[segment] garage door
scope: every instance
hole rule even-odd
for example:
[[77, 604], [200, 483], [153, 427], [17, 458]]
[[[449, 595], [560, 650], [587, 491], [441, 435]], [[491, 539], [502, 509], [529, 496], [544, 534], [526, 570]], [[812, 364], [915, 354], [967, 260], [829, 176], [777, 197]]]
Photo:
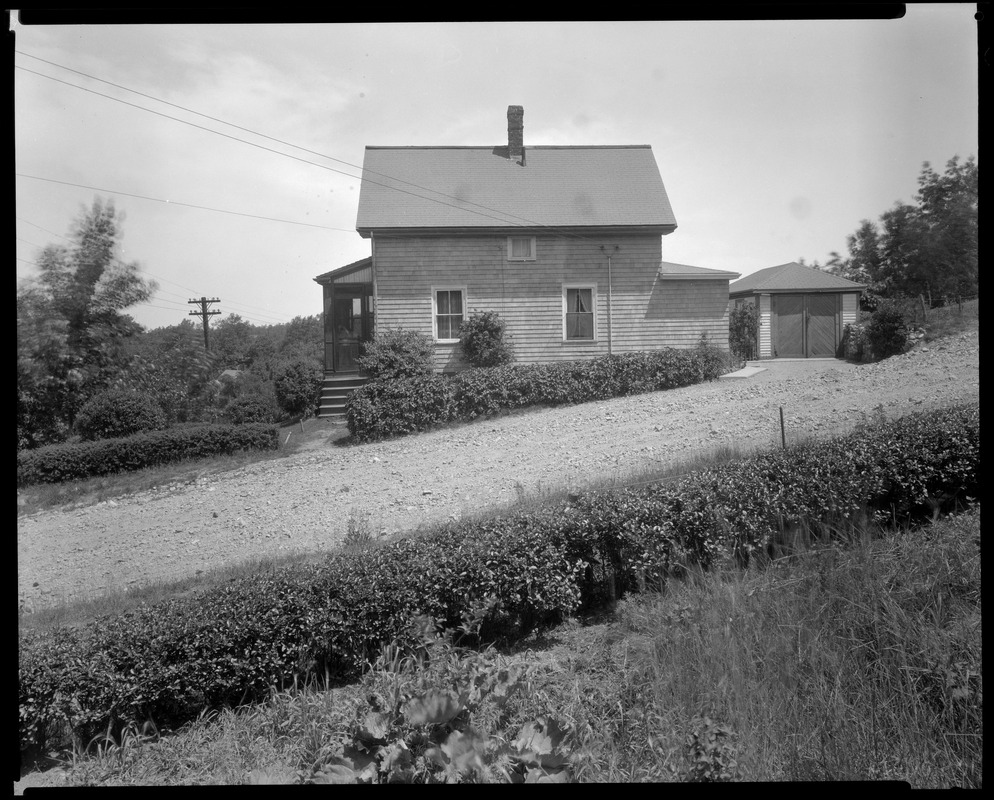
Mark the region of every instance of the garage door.
[[774, 295], [771, 299], [771, 309], [774, 326], [773, 337], [773, 357], [835, 357], [838, 345], [838, 311], [840, 307], [840, 296], [836, 294], [797, 295]]

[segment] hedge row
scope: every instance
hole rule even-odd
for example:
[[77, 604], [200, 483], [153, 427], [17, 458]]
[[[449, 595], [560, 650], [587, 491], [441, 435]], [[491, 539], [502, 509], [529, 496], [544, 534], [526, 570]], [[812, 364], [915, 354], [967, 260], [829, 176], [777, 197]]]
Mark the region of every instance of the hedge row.
[[231, 454], [243, 450], [275, 450], [279, 448], [279, 429], [274, 425], [257, 423], [244, 425], [210, 424], [177, 427], [125, 437], [87, 442], [51, 445], [31, 450], [19, 451], [17, 457], [17, 486], [39, 483], [54, 483], [141, 469], [184, 460]]
[[439, 374], [385, 380], [374, 380], [351, 394], [347, 410], [347, 420], [351, 437], [357, 441], [369, 441], [421, 431], [452, 421], [465, 421], [527, 406], [550, 406], [567, 405], [680, 387], [715, 379], [726, 370], [726, 356], [716, 347], [700, 347], [687, 350], [667, 349], [607, 356], [589, 360], [545, 364], [511, 365], [467, 370], [450, 379]]
[[456, 626], [464, 612], [486, 605], [482, 637], [511, 640], [537, 625], [555, 621], [613, 595], [656, 585], [687, 562], [707, 566], [725, 555], [751, 556], [793, 525], [836, 521], [867, 509], [884, 517], [903, 520], [930, 515], [937, 504], [979, 497], [979, 408], [974, 405], [915, 415], [824, 443], [771, 452], [686, 476], [679, 481], [588, 496], [532, 514], [518, 513], [482, 521], [448, 524], [421, 535], [358, 553], [338, 553], [315, 565], [293, 567], [232, 581], [198, 598], [174, 599], [74, 630], [58, 629], [20, 634], [20, 742], [24, 749], [70, 733], [85, 738], [111, 725], [153, 718], [161, 727], [181, 724], [211, 706], [257, 700], [301, 674], [351, 680], [380, 645], [399, 635], [413, 615], [427, 614]]

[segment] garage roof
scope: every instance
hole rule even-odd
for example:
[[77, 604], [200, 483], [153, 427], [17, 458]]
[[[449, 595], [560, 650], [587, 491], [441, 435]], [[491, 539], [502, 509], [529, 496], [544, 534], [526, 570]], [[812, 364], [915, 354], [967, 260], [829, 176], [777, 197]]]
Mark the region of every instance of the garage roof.
[[731, 297], [759, 293], [793, 293], [859, 291], [865, 288], [865, 285], [856, 283], [828, 272], [805, 266], [795, 262], [780, 265], [759, 270], [730, 284], [729, 293]]

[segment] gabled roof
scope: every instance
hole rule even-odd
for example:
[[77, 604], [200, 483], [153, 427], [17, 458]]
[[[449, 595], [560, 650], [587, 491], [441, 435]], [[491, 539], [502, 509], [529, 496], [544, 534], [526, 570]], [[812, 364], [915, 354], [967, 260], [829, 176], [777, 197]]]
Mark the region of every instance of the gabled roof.
[[335, 278], [370, 267], [372, 264], [372, 257], [369, 256], [315, 277], [313, 280], [321, 284], [325, 284], [333, 282]]
[[739, 277], [740, 273], [666, 262], [661, 262], [658, 273], [659, 279], [673, 279], [677, 280], [684, 279], [712, 279], [733, 280]]
[[780, 265], [759, 270], [730, 284], [729, 289], [730, 296], [764, 292], [776, 293], [791, 292], [820, 292], [858, 291], [865, 288], [865, 286], [827, 272], [801, 265], [795, 262]]
[[650, 145], [627, 146], [525, 147], [524, 165], [508, 158], [506, 147], [366, 147], [356, 229], [365, 238], [374, 230], [477, 229], [506, 229], [547, 227], [644, 227], [664, 235], [676, 228], [676, 222]]

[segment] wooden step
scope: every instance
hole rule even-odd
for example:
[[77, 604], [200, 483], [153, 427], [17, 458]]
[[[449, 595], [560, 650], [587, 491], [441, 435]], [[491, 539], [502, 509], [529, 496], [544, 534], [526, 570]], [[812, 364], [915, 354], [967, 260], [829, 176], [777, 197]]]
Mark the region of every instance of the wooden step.
[[318, 411], [318, 418], [344, 416], [346, 411], [348, 396], [356, 389], [367, 383], [369, 379], [354, 373], [339, 375], [333, 374], [326, 374], [321, 388]]

